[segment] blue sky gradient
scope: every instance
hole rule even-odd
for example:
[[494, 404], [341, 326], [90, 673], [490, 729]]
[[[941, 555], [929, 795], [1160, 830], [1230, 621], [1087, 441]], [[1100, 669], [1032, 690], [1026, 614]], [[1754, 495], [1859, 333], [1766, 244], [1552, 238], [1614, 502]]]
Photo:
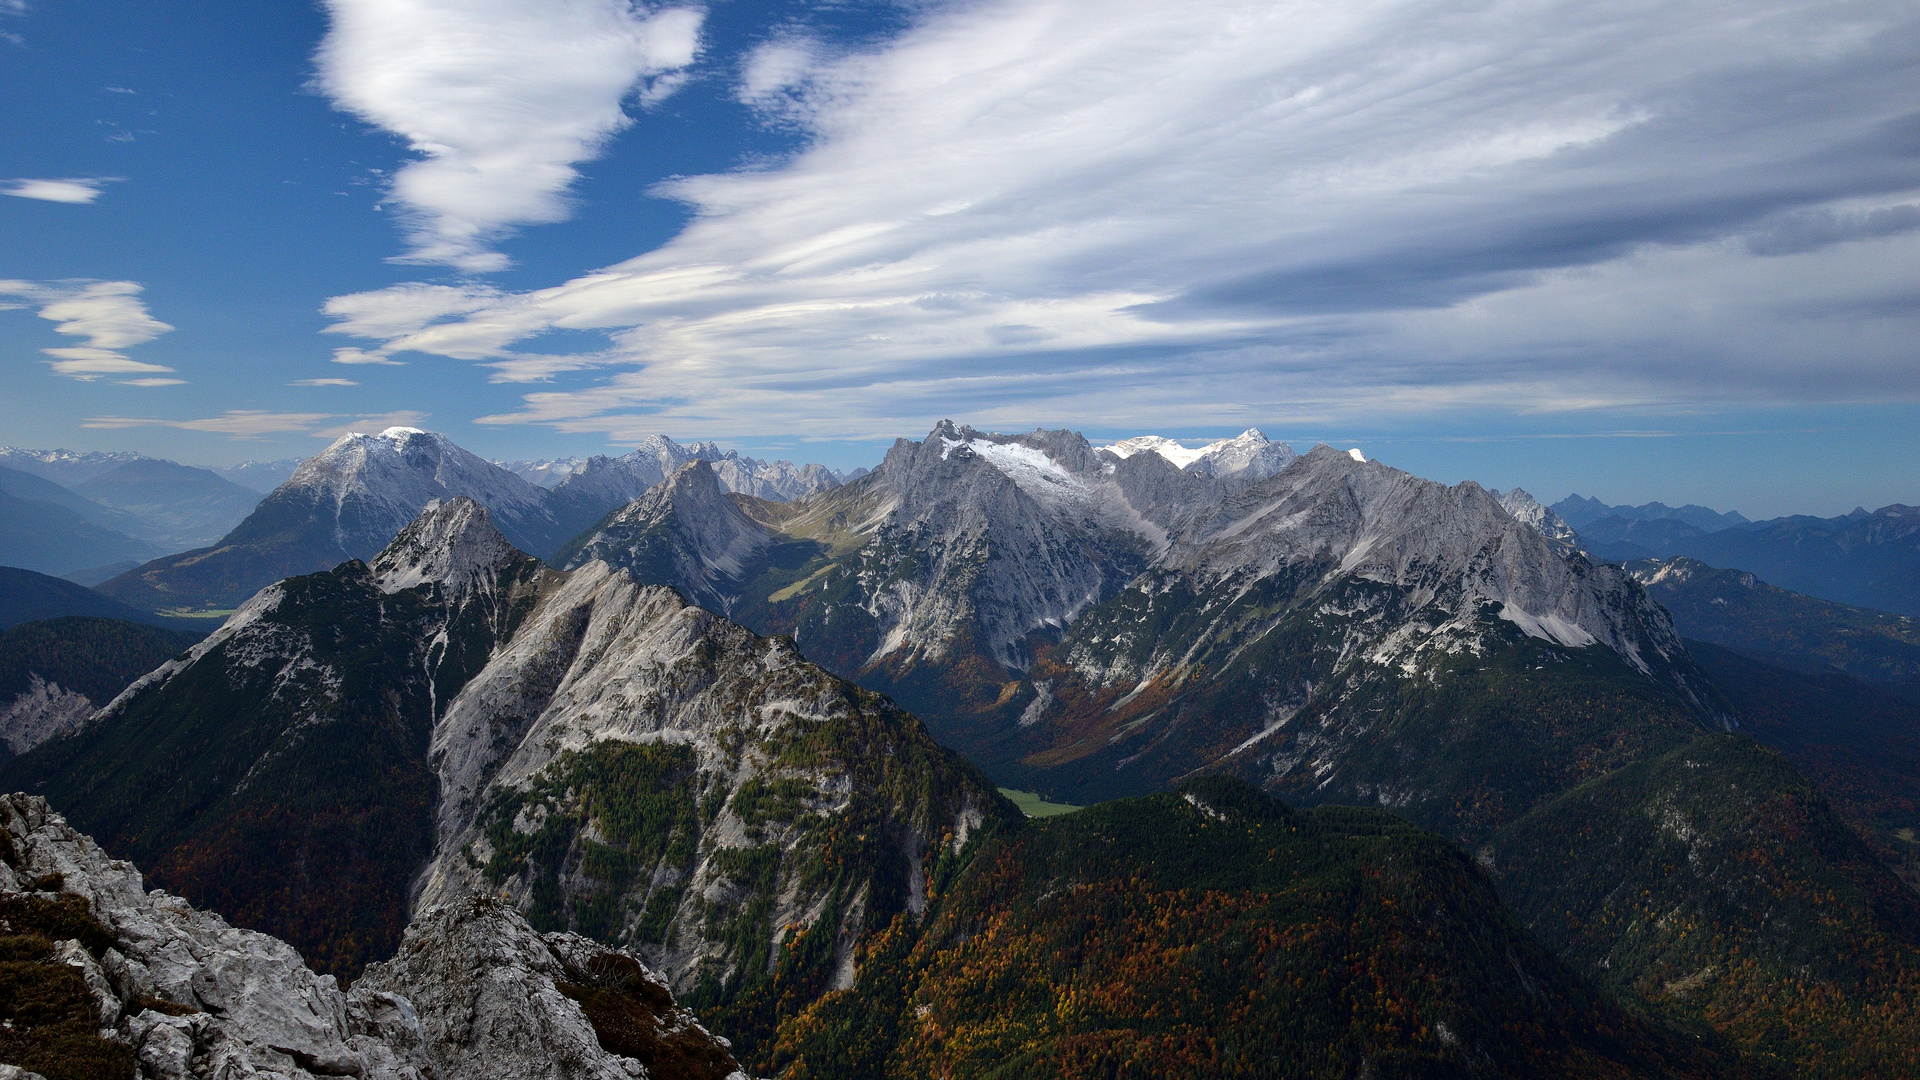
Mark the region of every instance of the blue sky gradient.
[[616, 451], [655, 431], [850, 469], [944, 417], [999, 430], [1068, 425], [1100, 440], [1144, 433], [1208, 439], [1255, 426], [1301, 447], [1324, 438], [1434, 478], [1624, 501], [1696, 502], [1757, 516], [1920, 502], [1920, 16], [1907, 4], [1246, 3], [725, 3], [636, 7], [614, 0], [333, 0], [319, 5], [0, 3], [0, 303], [0, 443], [133, 450], [204, 463], [310, 455], [331, 432], [411, 421], [502, 459]]

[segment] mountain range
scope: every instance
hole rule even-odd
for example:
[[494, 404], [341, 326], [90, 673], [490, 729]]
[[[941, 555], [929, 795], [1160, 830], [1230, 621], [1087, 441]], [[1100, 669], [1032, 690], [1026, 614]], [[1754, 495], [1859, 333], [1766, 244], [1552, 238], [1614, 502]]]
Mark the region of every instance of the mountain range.
[[[312, 509], [283, 537], [348, 536], [362, 546], [420, 502], [379, 548], [267, 584], [207, 638], [139, 679], [83, 724], [0, 764], [0, 785], [31, 791], [191, 901], [294, 943], [317, 968], [351, 978], [484, 898], [540, 934], [581, 933], [642, 961], [752, 1068], [794, 1075], [1201, 1074], [1214, 1063], [1303, 1062], [1298, 1075], [1489, 1074], [1899, 1076], [1920, 1067], [1920, 895], [1904, 883], [1919, 806], [1905, 624], [1678, 559], [1627, 567], [1594, 560], [1571, 522], [1523, 492], [1438, 484], [1329, 446], [1298, 454], [1255, 431], [1196, 450], [1151, 436], [1099, 448], [1066, 430], [1001, 435], [943, 421], [921, 441], [899, 440], [874, 472], [781, 501], [730, 488], [712, 460], [594, 459], [546, 490], [422, 431], [343, 438], [274, 496]], [[1094, 808], [1028, 823], [995, 784]], [[618, 499], [572, 536], [561, 535], [592, 501]]]
[[705, 443], [685, 448], [660, 435], [625, 456], [592, 456], [550, 487], [541, 487], [460, 447], [442, 435], [398, 426], [373, 435], [347, 434], [305, 463], [214, 544], [147, 562], [100, 584], [103, 593], [147, 610], [227, 612], [261, 588], [284, 577], [327, 568], [349, 559], [370, 559], [431, 501], [458, 496], [474, 497], [490, 509], [503, 532], [524, 550], [546, 556], [617, 508], [639, 497], [664, 478], [663, 467], [710, 459], [738, 487], [771, 497], [832, 487], [839, 479], [823, 467], [759, 462]]
[[[1853, 881], [1860, 932], [1892, 951], [1894, 979], [1853, 980], [1837, 997], [1870, 1014], [1900, 1000], [1912, 960], [1904, 915], [1888, 916], [1883, 898], [1905, 894], [1893, 874], [1789, 765], [1724, 732], [1742, 726], [1740, 710], [1694, 662], [1668, 615], [1626, 569], [1593, 561], [1566, 540], [1557, 515], [1523, 494], [1437, 484], [1329, 447], [1317, 447], [1270, 476], [1194, 471], [1142, 440], [1124, 457], [1065, 431], [1002, 436], [944, 423], [919, 442], [900, 441], [870, 477], [779, 505], [720, 490], [710, 471], [694, 464], [563, 551], [567, 565], [620, 564], [768, 634], [790, 635], [808, 658], [899, 700], [999, 782], [1072, 804], [1149, 793], [1209, 772], [1242, 776], [1296, 804], [1357, 803], [1382, 806], [1495, 859], [1517, 830], [1558, 837], [1593, 808], [1569, 795], [1597, 784], [1622, 804], [1714, 790], [1729, 809], [1755, 789], [1796, 801], [1798, 819], [1707, 815], [1697, 826], [1732, 852], [1758, 829], [1794, 849], [1797, 869], [1768, 890], [1726, 896], [1717, 882], [1662, 862], [1641, 868], [1691, 912], [1688, 935], [1622, 938], [1636, 923], [1622, 912], [1594, 909], [1561, 949], [1649, 1007], [1757, 1046], [1788, 1020], [1763, 1001], [1797, 978], [1788, 932], [1767, 923], [1766, 905], [1816, 881]], [[1502, 893], [1531, 920], [1582, 887], [1548, 863], [1531, 863], [1527, 883], [1497, 877]], [[1808, 830], [1855, 840], [1812, 856], [1790, 838]], [[1833, 1048], [1813, 1039], [1784, 1054], [1803, 1063]], [[1693, 934], [1719, 942], [1715, 961], [1680, 970], [1701, 957]], [[1751, 1025], [1739, 1032], [1706, 1018], [1741, 1009]], [[1750, 962], [1760, 974], [1716, 982], [1713, 974]], [[1884, 1053], [1910, 1017], [1871, 1036]]]
[[657, 483], [692, 460], [710, 461], [725, 488], [778, 502], [827, 489], [867, 473], [863, 467], [847, 474], [815, 464], [796, 466], [785, 460], [763, 461], [723, 449], [709, 440], [682, 446], [664, 435], [654, 435], [619, 459], [603, 456], [525, 461], [500, 461], [494, 463], [543, 488], [557, 488], [583, 474], [610, 472], [628, 481], [622, 490], [632, 490], [630, 484], [637, 479], [642, 483], [639, 492]]
[[1578, 543], [1597, 558], [1625, 562], [1682, 555], [1716, 567], [1734, 568], [1755, 574], [1778, 587], [1839, 603], [1920, 617], [1920, 509], [1896, 503], [1868, 513], [1863, 507], [1832, 519], [1798, 515], [1754, 522], [1732, 512], [1722, 514], [1693, 504], [1676, 509], [1653, 502], [1640, 507], [1609, 506], [1574, 495], [1552, 507], [1578, 533]]

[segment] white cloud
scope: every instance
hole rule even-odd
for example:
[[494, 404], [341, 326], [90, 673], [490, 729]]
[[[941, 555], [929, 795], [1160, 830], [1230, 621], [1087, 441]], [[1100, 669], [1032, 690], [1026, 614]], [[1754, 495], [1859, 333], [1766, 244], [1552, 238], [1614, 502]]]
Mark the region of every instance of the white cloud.
[[118, 384], [139, 387], [157, 387], [177, 385], [186, 385], [186, 380], [172, 378], [154, 377], [125, 380], [117, 380]]
[[349, 431], [379, 431], [391, 426], [411, 426], [427, 418], [429, 413], [413, 410], [402, 410], [377, 415], [356, 417], [344, 423], [322, 426], [325, 421], [341, 419], [341, 413], [285, 413], [260, 410], [229, 410], [216, 417], [183, 420], [117, 416], [91, 416], [81, 424], [85, 428], [114, 430], [143, 427], [162, 427], [226, 435], [235, 439], [248, 439], [270, 434], [302, 433], [329, 440]]
[[71, 204], [89, 204], [95, 201], [100, 194], [105, 180], [85, 178], [63, 179], [39, 179], [21, 178], [5, 182], [6, 186], [0, 189], [0, 194], [39, 200]]
[[319, 85], [338, 107], [405, 139], [421, 158], [401, 168], [392, 179], [391, 197], [406, 208], [412, 250], [403, 261], [444, 264], [475, 273], [502, 269], [508, 260], [491, 247], [514, 226], [559, 221], [569, 215], [565, 192], [577, 176], [576, 165], [598, 156], [606, 140], [632, 123], [621, 102], [637, 90], [643, 102], [657, 100], [678, 85], [673, 76], [695, 59], [704, 11], [691, 6], [652, 10], [621, 0], [327, 0], [331, 27], [318, 52]]
[[[378, 342], [379, 355], [413, 350], [490, 364], [496, 379], [539, 379], [570, 367], [613, 367], [597, 386], [529, 394], [521, 411], [489, 420], [614, 434], [670, 428], [737, 436], [772, 430], [848, 439], [921, 430], [929, 417], [1169, 426], [1472, 407], [1576, 409], [1710, 399], [1831, 400], [1866, 392], [1920, 399], [1909, 343], [1920, 335], [1920, 265], [1906, 207], [1920, 192], [1920, 127], [1913, 121], [1909, 49], [1920, 15], [1905, 3], [1772, 0], [1595, 5], [1571, 0], [1500, 0], [1467, 8], [1434, 0], [1196, 2], [1031, 0], [926, 8], [920, 24], [881, 49], [832, 59], [794, 41], [764, 46], [744, 63], [738, 96], [808, 124], [809, 146], [783, 165], [679, 180], [660, 189], [692, 205], [695, 220], [669, 244], [620, 264], [530, 293], [413, 284], [330, 302], [336, 330]], [[517, 344], [552, 329], [606, 331], [612, 347], [559, 358], [516, 351]], [[1876, 303], [1841, 339], [1804, 332], [1809, 293], [1829, 311]], [[1819, 340], [1822, 378], [1807, 378], [1808, 350]], [[1805, 274], [1840, 275], [1809, 290]]]
[[365, 350], [355, 347], [341, 347], [335, 349], [332, 358], [332, 362], [347, 365], [371, 365], [402, 366], [404, 362], [391, 359], [382, 352]]
[[81, 425], [86, 428], [115, 430], [142, 427], [163, 427], [228, 435], [234, 438], [249, 438], [269, 434], [308, 432], [317, 424], [334, 416], [326, 413], [279, 413], [257, 410], [229, 410], [219, 417], [184, 420], [114, 416], [96, 416], [87, 418]]
[[[0, 279], [0, 295], [18, 296], [39, 304], [39, 317], [58, 323], [54, 332], [84, 339], [86, 345], [42, 349], [43, 353], [55, 358], [50, 365], [54, 373], [88, 382], [114, 374], [171, 373], [173, 368], [129, 359], [121, 350], [147, 343], [174, 328], [153, 318], [138, 297], [144, 288], [132, 281], [69, 281], [45, 283]], [[158, 385], [138, 381], [131, 385]]]
[[343, 387], [360, 385], [356, 381], [338, 378], [314, 378], [299, 380], [289, 383], [290, 386], [307, 387]]
[[825, 52], [817, 42], [803, 38], [784, 38], [761, 44], [750, 53], [743, 64], [736, 94], [738, 100], [771, 117], [794, 121], [804, 121], [814, 107], [815, 75], [822, 69]]

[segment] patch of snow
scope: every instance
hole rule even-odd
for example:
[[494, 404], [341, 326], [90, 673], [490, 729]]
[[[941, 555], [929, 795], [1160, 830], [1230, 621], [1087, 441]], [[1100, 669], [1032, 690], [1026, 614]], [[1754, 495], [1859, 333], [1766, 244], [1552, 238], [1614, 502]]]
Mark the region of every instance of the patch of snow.
[[1124, 459], [1140, 452], [1153, 452], [1179, 467], [1184, 468], [1203, 457], [1213, 450], [1225, 444], [1226, 440], [1219, 440], [1198, 448], [1190, 448], [1175, 440], [1157, 435], [1147, 435], [1126, 439], [1106, 447], [1108, 451]]
[[1356, 461], [1364, 463], [1367, 459], [1359, 448], [1352, 448], [1347, 451], [1349, 457]]
[[1039, 449], [1016, 443], [994, 443], [984, 440], [976, 440], [968, 444], [973, 452], [1004, 474], [1028, 494], [1047, 501], [1056, 501], [1062, 498], [1082, 499], [1090, 494], [1089, 486]]
[[1225, 820], [1225, 815], [1190, 793], [1183, 793], [1183, 799], [1198, 810], [1205, 816], [1213, 820]]

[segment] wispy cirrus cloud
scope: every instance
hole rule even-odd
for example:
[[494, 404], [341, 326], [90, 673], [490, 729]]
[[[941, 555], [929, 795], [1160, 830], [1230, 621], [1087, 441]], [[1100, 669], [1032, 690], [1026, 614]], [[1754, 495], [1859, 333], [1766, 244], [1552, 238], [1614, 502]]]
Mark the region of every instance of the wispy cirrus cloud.
[[[894, 434], [949, 412], [994, 421], [1188, 424], [1475, 407], [1569, 410], [1721, 399], [1836, 400], [1864, 394], [1920, 398], [1909, 342], [1920, 337], [1920, 308], [1896, 300], [1920, 292], [1920, 240], [1905, 208], [1920, 203], [1920, 119], [1911, 94], [1920, 11], [1896, 2], [1627, 3], [1383, 0], [1354, 4], [1035, 0], [927, 7], [911, 30], [873, 51], [829, 56], [800, 42], [773, 42], [747, 60], [737, 94], [811, 135], [805, 149], [780, 165], [676, 180], [657, 189], [692, 206], [694, 221], [670, 243], [622, 263], [529, 293], [418, 284], [334, 299], [326, 311], [380, 357], [414, 350], [492, 365], [494, 378], [544, 379], [569, 368], [610, 368], [595, 386], [528, 394], [522, 410], [488, 419], [615, 435], [672, 427], [728, 436], [776, 429], [825, 438]], [[1810, 293], [1861, 312], [1843, 350], [1819, 349], [1803, 302]], [[552, 329], [604, 331], [609, 345], [572, 356], [527, 356], [520, 343]]]
[[147, 427], [159, 427], [226, 435], [234, 439], [246, 439], [275, 434], [303, 434], [332, 439], [351, 431], [379, 431], [387, 427], [413, 425], [431, 414], [415, 410], [403, 410], [348, 419], [344, 423], [326, 424], [326, 420], [343, 420], [343, 414], [277, 412], [262, 410], [229, 410], [217, 417], [176, 419], [104, 415], [86, 418], [80, 426], [91, 429], [114, 430]]
[[4, 183], [0, 188], [0, 194], [43, 201], [82, 205], [89, 204], [95, 201], [111, 178], [84, 178], [50, 179], [17, 178]]
[[[91, 382], [108, 375], [142, 375], [174, 372], [172, 367], [132, 360], [122, 350], [147, 343], [175, 328], [152, 317], [139, 297], [144, 287], [132, 281], [76, 281], [42, 282], [0, 280], [0, 295], [17, 296], [39, 305], [39, 317], [56, 323], [55, 332], [83, 339], [86, 344], [40, 350], [55, 359], [49, 363], [55, 374]], [[172, 379], [120, 380], [127, 385], [144, 386], [176, 385], [184, 380]]]
[[692, 5], [654, 9], [619, 0], [326, 0], [331, 27], [317, 54], [318, 85], [338, 107], [403, 138], [420, 157], [393, 176], [390, 197], [404, 209], [412, 250], [398, 261], [443, 264], [474, 273], [498, 270], [508, 261], [492, 246], [516, 226], [563, 220], [569, 212], [565, 191], [577, 177], [576, 165], [598, 156], [607, 140], [632, 123], [621, 103], [637, 93], [643, 103], [669, 95], [697, 52], [704, 10]]

